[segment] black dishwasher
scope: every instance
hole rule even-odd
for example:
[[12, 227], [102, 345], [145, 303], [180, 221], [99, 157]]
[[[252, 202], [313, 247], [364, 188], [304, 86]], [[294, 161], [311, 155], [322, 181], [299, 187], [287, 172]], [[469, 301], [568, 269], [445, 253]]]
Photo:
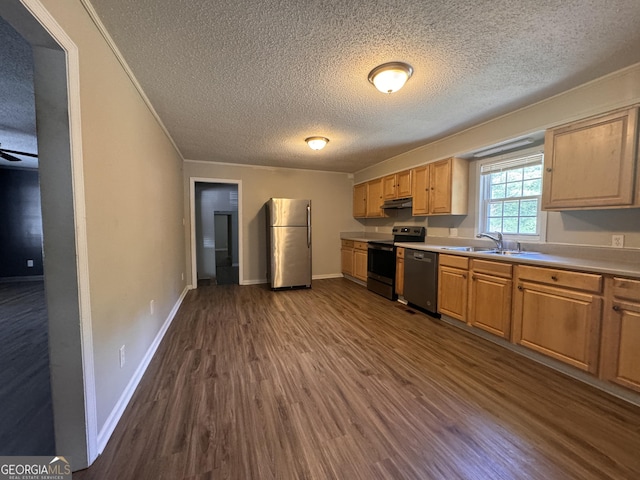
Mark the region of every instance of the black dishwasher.
[[438, 317], [437, 310], [437, 291], [438, 269], [438, 253], [432, 252], [409, 249], [405, 249], [404, 299], [410, 304], [419, 307]]

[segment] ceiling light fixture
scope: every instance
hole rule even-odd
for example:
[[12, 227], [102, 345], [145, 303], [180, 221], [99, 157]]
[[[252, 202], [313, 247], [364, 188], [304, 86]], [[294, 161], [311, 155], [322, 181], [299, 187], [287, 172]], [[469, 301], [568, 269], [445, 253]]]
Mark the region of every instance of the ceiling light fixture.
[[495, 153], [498, 153], [534, 143], [534, 138], [524, 138], [524, 139], [512, 141], [505, 143], [474, 153], [472, 157], [479, 158], [491, 155]]
[[368, 79], [381, 93], [392, 93], [400, 90], [412, 75], [414, 69], [409, 65], [402, 62], [390, 62], [378, 66], [369, 73]]
[[316, 136], [312, 136], [314, 137], [309, 137], [305, 139], [305, 141], [312, 150], [320, 150], [324, 148], [329, 141], [329, 139], [324, 137]]

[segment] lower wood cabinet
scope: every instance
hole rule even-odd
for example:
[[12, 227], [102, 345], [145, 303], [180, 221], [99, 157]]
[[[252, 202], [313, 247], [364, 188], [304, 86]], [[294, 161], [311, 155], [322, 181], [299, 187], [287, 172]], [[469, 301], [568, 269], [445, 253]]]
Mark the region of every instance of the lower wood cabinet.
[[353, 250], [354, 252], [353, 246], [354, 242], [351, 240], [342, 240], [341, 255], [341, 269], [343, 274], [346, 275], [353, 276]]
[[512, 277], [512, 264], [473, 259], [471, 263], [471, 278], [469, 294], [469, 306], [468, 323], [472, 326], [482, 329], [488, 332], [506, 339], [510, 339], [511, 325], [512, 291], [513, 286]]
[[603, 322], [601, 350], [600, 373], [601, 378], [640, 392], [640, 281], [616, 277], [607, 279], [605, 309]]
[[520, 265], [517, 269], [516, 285], [513, 314], [513, 342], [531, 349], [590, 373], [596, 373], [598, 368], [599, 343], [602, 312], [602, 276], [600, 275]]
[[342, 239], [341, 256], [342, 274], [350, 276], [366, 282], [367, 274], [367, 243], [358, 241]]
[[358, 242], [354, 242], [354, 247], [353, 276], [358, 279], [366, 282], [367, 278], [367, 271], [368, 247], [366, 242]]
[[469, 258], [462, 256], [439, 254], [438, 281], [438, 312], [459, 320], [466, 321], [467, 313], [468, 277], [468, 272]]
[[395, 290], [397, 295], [404, 295], [404, 265], [405, 249], [399, 246], [396, 250], [396, 269]]

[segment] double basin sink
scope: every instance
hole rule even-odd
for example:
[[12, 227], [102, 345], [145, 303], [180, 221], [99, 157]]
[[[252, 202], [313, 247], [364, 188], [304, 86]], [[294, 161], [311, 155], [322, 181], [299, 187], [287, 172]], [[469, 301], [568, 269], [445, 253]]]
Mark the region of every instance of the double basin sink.
[[537, 252], [524, 251], [518, 250], [501, 250], [483, 247], [463, 246], [458, 247], [454, 246], [449, 247], [441, 247], [442, 250], [458, 251], [467, 252], [473, 252], [490, 254], [499, 255], [517, 255], [532, 254]]

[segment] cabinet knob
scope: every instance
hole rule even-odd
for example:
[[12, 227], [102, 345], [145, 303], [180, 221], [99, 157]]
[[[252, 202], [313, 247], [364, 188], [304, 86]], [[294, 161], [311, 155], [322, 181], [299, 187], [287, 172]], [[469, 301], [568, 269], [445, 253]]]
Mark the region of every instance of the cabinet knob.
[[547, 167], [546, 170], [548, 172], [552, 172], [552, 168], [551, 167]]
[[551, 278], [553, 281], [557, 281], [558, 279], [559, 278], [555, 275], [552, 275]]
[[616, 312], [620, 310], [620, 307], [617, 305], [613, 305], [613, 307], [612, 307], [615, 312], [616, 310]]
[[475, 281], [477, 277], [474, 275], [470, 278], [474, 281]]
[[467, 278], [466, 274], [463, 274], [461, 275], [463, 279], [466, 279]]
[[523, 286], [522, 285], [518, 285], [518, 290], [523, 290]]

